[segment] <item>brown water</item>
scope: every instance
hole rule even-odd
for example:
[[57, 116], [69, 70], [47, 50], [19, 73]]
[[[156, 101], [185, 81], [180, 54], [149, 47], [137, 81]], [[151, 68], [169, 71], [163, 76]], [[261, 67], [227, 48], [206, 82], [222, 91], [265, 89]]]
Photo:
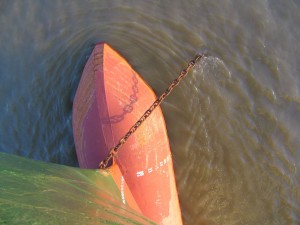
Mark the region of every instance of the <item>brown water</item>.
[[166, 119], [173, 155], [180, 200], [185, 224], [300, 224], [300, 178], [299, 173], [300, 147], [300, 60], [300, 1], [262, 0], [247, 1], [243, 0], [203, 1], [190, 0], [186, 1], [69, 1], [2, 1], [0, 3], [0, 88], [0, 151], [37, 159], [75, 166], [77, 162], [72, 135], [71, 119], [73, 98], [85, 63], [95, 42], [106, 41], [123, 55], [154, 89], [159, 95], [196, 52], [208, 50], [210, 56], [197, 65], [185, 80], [163, 104], [162, 108]]

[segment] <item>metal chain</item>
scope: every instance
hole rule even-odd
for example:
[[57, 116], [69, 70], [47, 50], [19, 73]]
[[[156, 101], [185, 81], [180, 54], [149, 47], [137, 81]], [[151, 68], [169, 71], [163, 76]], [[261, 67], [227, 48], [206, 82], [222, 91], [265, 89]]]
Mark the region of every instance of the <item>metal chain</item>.
[[203, 57], [203, 55], [201, 54], [197, 54], [188, 64], [186, 68], [184, 68], [176, 79], [174, 79], [170, 85], [161, 96], [157, 98], [151, 106], [145, 112], [141, 117], [129, 130], [119, 141], [114, 147], [110, 149], [110, 152], [106, 159], [102, 160], [99, 164], [99, 169], [103, 169], [107, 168], [109, 163], [114, 157], [117, 153], [119, 149], [128, 139], [137, 129], [150, 115], [156, 107], [160, 105], [162, 102], [171, 92], [179, 83], [188, 73], [191, 68], [194, 67], [195, 63]]

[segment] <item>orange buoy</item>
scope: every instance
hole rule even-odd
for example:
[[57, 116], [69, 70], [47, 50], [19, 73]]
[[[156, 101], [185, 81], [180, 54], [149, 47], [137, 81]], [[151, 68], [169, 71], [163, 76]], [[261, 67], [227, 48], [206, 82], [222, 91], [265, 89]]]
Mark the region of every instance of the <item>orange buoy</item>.
[[[116, 145], [120, 139], [143, 114], [154, 101], [156, 97], [153, 91], [133, 68], [129, 65], [127, 61], [107, 44], [99, 43], [95, 47], [85, 66], [76, 94], [73, 107], [73, 128], [74, 138], [78, 160], [81, 168], [98, 168], [98, 164], [109, 154], [110, 148]], [[159, 106], [121, 148], [116, 157], [112, 166], [107, 171], [113, 178], [120, 190], [122, 202], [159, 224], [182, 224], [181, 215], [174, 175], [171, 153], [164, 118]]]

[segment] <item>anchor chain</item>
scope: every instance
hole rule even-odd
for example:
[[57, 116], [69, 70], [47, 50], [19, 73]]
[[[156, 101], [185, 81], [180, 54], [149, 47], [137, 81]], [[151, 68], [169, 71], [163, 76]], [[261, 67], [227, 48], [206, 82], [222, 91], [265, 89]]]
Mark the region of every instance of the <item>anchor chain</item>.
[[194, 67], [197, 61], [201, 59], [204, 55], [202, 54], [197, 54], [193, 59], [189, 61], [188, 65], [182, 70], [178, 77], [171, 82], [170, 86], [166, 89], [164, 93], [159, 96], [154, 102], [145, 112], [140, 118], [129, 130], [119, 141], [113, 148], [111, 148], [109, 153], [107, 157], [99, 163], [99, 169], [103, 169], [107, 168], [110, 161], [113, 160], [114, 156], [117, 154], [119, 149], [128, 139], [138, 128], [150, 115], [154, 110], [155, 108], [161, 104], [164, 100], [179, 83], [188, 73], [190, 69]]

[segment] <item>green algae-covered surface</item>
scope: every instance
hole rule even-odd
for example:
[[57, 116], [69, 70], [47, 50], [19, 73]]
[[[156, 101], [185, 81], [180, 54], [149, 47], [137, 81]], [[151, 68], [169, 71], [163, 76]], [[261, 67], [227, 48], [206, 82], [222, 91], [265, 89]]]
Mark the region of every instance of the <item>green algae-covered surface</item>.
[[110, 176], [105, 172], [101, 172], [98, 170], [87, 170], [54, 164], [41, 162], [3, 153], [0, 153], [0, 224], [154, 224], [147, 219], [137, 213], [122, 203], [119, 190]]

